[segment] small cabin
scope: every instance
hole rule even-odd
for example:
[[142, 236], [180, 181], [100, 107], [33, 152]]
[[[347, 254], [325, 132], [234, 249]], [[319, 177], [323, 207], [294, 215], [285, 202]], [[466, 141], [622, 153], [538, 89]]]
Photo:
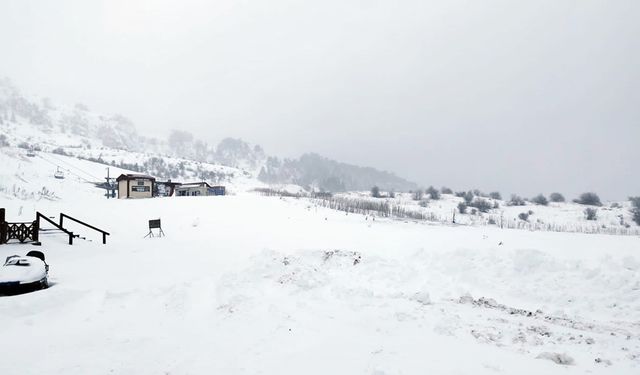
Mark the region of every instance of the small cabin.
[[153, 193], [155, 190], [155, 178], [149, 175], [137, 174], [122, 174], [116, 179], [118, 186], [118, 199], [133, 198], [149, 198], [153, 197]]
[[212, 186], [205, 182], [196, 182], [194, 183], [184, 183], [176, 187], [175, 192], [176, 190], [175, 196], [204, 196], [225, 195], [226, 191], [225, 186]]

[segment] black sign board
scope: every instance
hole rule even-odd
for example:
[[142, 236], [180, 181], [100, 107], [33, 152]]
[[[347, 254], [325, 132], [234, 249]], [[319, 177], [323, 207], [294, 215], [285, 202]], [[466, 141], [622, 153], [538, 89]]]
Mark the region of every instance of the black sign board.
[[149, 220], [149, 232], [145, 238], [148, 237], [154, 237], [153, 230], [153, 229], [157, 229], [159, 230], [158, 234], [161, 238], [164, 234], [164, 233], [161, 227], [161, 220], [159, 219], [155, 219], [153, 220]]

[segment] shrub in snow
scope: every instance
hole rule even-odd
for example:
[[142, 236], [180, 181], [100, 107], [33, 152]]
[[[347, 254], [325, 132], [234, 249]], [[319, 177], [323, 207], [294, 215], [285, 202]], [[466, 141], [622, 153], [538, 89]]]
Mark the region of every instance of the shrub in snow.
[[597, 220], [597, 209], [593, 208], [586, 208], [584, 211], [584, 213], [586, 220]]
[[528, 221], [529, 214], [525, 212], [523, 212], [518, 215], [518, 217], [519, 219], [524, 221]]
[[539, 354], [536, 358], [539, 359], [545, 359], [550, 360], [556, 363], [556, 364], [565, 365], [574, 365], [575, 363], [574, 359], [568, 355], [566, 354], [551, 352], [544, 352]]
[[452, 189], [451, 189], [447, 187], [442, 187], [441, 189], [441, 193], [444, 194], [453, 194], [453, 193]]
[[599, 197], [596, 193], [590, 192], [586, 192], [582, 194], [581, 194], [579, 198], [573, 200], [575, 201], [573, 202], [584, 205], [598, 206], [602, 206], [602, 204]]
[[378, 186], [373, 186], [371, 189], [371, 196], [375, 198], [380, 198], [381, 196], [380, 194], [380, 190]]
[[477, 198], [469, 205], [472, 207], [476, 208], [481, 212], [488, 212], [493, 206], [488, 200], [481, 198]]
[[432, 200], [439, 200], [440, 198], [440, 192], [432, 186], [428, 187], [425, 192], [429, 195]]
[[394, 191], [390, 191], [389, 194], [389, 198], [395, 198], [396, 196]]
[[457, 207], [458, 211], [462, 214], [465, 214], [467, 210], [467, 204], [463, 202], [460, 202]]
[[412, 196], [413, 200], [420, 201], [423, 199], [424, 194], [422, 190], [420, 189], [416, 191], [414, 191]]
[[478, 211], [476, 210], [478, 209], [474, 208], [471, 210], [471, 215], [476, 215]]
[[7, 139], [6, 135], [2, 134], [0, 136], [0, 147], [6, 147], [10, 145]]
[[632, 205], [631, 214], [632, 212], [632, 219], [636, 224], [640, 225], [640, 196], [638, 197], [630, 197], [629, 200], [631, 201]]
[[68, 155], [64, 150], [63, 148], [59, 147], [55, 149], [52, 152], [52, 153], [60, 155]]
[[499, 209], [500, 207], [499, 203], [496, 201], [494, 201], [493, 208], [494, 209]]
[[547, 199], [543, 194], [540, 194], [536, 196], [530, 201], [538, 205], [542, 205], [546, 206], [549, 203]]
[[623, 207], [619, 204], [620, 203], [615, 202], [611, 204], [610, 208], [614, 209]]
[[496, 223], [495, 219], [493, 218], [489, 218], [488, 223], [488, 224], [493, 225], [497, 224]]
[[428, 207], [429, 201], [430, 200], [424, 199], [419, 202], [419, 206], [424, 208]]
[[488, 197], [487, 194], [486, 194], [478, 189], [475, 189], [472, 191], [475, 196], [482, 197]]
[[474, 197], [474, 195], [472, 191], [467, 191], [469, 192], [464, 193], [463, 198], [466, 204], [469, 205], [470, 205]]
[[552, 202], [558, 203], [561, 202], [565, 202], [565, 199], [563, 195], [557, 192], [555, 192], [550, 194], [549, 199]]
[[457, 197], [464, 198], [464, 197], [466, 193], [467, 192], [461, 191], [457, 191], [459, 192], [455, 192], [455, 196]]
[[500, 193], [496, 191], [494, 192], [489, 193], [489, 197], [496, 200], [501, 200], [502, 198]]
[[523, 206], [526, 204], [524, 199], [518, 196], [519, 195], [512, 194], [510, 199], [507, 203], [508, 206]]

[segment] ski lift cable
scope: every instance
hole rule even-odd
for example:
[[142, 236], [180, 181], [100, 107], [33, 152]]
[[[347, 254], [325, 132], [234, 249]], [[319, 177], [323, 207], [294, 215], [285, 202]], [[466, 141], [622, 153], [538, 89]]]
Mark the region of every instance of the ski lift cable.
[[90, 173], [68, 162], [53, 155], [50, 155], [52, 158], [66, 164], [71, 167], [83, 173], [88, 176], [97, 180], [101, 180], [101, 178], [98, 178]]
[[[95, 183], [69, 170], [68, 171], [69, 173], [73, 175], [86, 182], [91, 183]], [[59, 165], [39, 155], [38, 156], [39, 158], [59, 168]]]
[[55, 156], [51, 155], [50, 155], [52, 158], [66, 164], [71, 167], [83, 173], [88, 176], [89, 176], [97, 181], [101, 180], [101, 178], [97, 178], [97, 177], [76, 166], [75, 166], [70, 163]]

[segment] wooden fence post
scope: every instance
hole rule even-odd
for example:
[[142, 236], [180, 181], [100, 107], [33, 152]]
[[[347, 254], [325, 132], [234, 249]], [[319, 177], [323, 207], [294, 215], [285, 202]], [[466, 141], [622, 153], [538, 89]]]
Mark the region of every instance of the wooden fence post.
[[0, 208], [0, 244], [1, 244], [5, 243], [6, 233], [5, 211], [5, 208]]
[[34, 242], [39, 242], [39, 222], [38, 220], [34, 220], [32, 224], [32, 228], [33, 232], [32, 234], [32, 238]]

